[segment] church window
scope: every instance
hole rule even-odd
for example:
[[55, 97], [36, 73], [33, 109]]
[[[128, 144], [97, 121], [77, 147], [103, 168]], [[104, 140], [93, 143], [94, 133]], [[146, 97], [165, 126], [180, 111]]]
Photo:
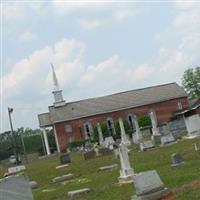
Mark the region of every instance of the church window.
[[113, 133], [114, 135], [115, 133], [115, 129], [113, 120], [110, 116], [108, 119], [107, 117], [107, 124], [108, 130], [112, 136]]
[[134, 128], [133, 116], [132, 113], [129, 113], [127, 117], [129, 125], [131, 128], [131, 129], [135, 129]]
[[72, 126], [68, 124], [66, 125], [65, 126], [65, 132], [67, 133], [71, 133], [72, 131]]
[[86, 122], [84, 125], [85, 139], [93, 139], [93, 128], [91, 123], [90, 122]]
[[178, 109], [178, 110], [182, 110], [183, 108], [181, 101], [178, 101], [177, 105]]

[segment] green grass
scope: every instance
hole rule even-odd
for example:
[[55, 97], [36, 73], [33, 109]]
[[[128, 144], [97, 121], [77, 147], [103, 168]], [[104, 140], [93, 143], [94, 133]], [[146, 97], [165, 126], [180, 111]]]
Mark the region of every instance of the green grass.
[[[71, 158], [72, 162], [68, 168], [56, 170], [55, 167], [60, 164], [58, 157], [53, 157], [43, 160], [39, 160], [27, 165], [26, 164], [27, 170], [26, 170], [30, 180], [36, 180], [39, 184], [39, 188], [33, 191], [34, 197], [35, 200], [67, 200], [67, 191], [88, 187], [92, 189], [92, 192], [77, 199], [82, 200], [128, 200], [134, 193], [134, 185], [132, 184], [119, 186], [117, 179], [119, 175], [119, 167], [111, 171], [97, 172], [97, 169], [102, 166], [117, 163], [119, 164], [119, 160], [114, 159], [113, 156], [108, 156], [100, 157], [87, 161], [84, 160], [81, 153], [71, 153]], [[135, 172], [138, 172], [156, 169], [162, 180], [168, 188], [172, 188], [189, 183], [194, 180], [200, 179], [200, 154], [194, 151], [193, 143], [200, 140], [198, 139], [191, 140], [185, 140], [173, 145], [165, 147], [153, 149], [145, 152], [139, 152], [136, 145], [131, 146], [130, 161]], [[187, 199], [200, 200], [200, 188], [187, 188], [177, 196], [176, 200], [185, 200]], [[171, 160], [170, 155], [176, 152], [180, 153], [185, 161], [185, 165], [180, 166], [176, 168], [170, 168]], [[66, 182], [56, 184], [52, 184], [51, 181], [55, 176], [59, 176], [68, 173], [72, 173], [76, 176], [73, 180]], [[47, 193], [42, 191], [46, 189], [50, 190]]]

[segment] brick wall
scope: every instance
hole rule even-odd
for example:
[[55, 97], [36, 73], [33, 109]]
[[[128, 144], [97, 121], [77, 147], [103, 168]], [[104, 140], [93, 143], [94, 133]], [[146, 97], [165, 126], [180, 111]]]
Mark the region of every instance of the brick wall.
[[[84, 130], [83, 125], [84, 123], [89, 121], [95, 127], [97, 122], [106, 122], [107, 117], [111, 117], [114, 121], [117, 121], [119, 117], [126, 118], [128, 114], [129, 113], [133, 113], [138, 117], [145, 115], [149, 112], [150, 108], [151, 109], [155, 110], [157, 117], [158, 123], [161, 123], [169, 121], [170, 119], [177, 110], [178, 112], [178, 102], [182, 102], [183, 109], [189, 107], [189, 104], [187, 98], [179, 98], [181, 99], [176, 99], [158, 103], [149, 105], [142, 106], [130, 109], [124, 109], [124, 110], [107, 113], [79, 119], [55, 124], [56, 132], [57, 132], [58, 140], [61, 150], [62, 150], [66, 149], [67, 143], [67, 142], [71, 136], [72, 138], [73, 136], [74, 140], [80, 140], [84, 139]], [[72, 133], [66, 133], [65, 128], [66, 125], [71, 125], [72, 129]]]

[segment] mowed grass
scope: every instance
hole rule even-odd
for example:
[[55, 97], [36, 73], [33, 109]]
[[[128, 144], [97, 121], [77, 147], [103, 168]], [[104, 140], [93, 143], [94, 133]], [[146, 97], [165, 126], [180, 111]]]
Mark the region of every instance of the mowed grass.
[[[39, 184], [39, 188], [34, 190], [33, 189], [34, 200], [68, 200], [67, 195], [68, 191], [89, 187], [91, 188], [91, 192], [77, 199], [82, 200], [129, 200], [134, 193], [134, 184], [123, 185], [119, 185], [118, 181], [120, 165], [119, 160], [115, 159], [112, 155], [103, 157], [101, 156], [91, 160], [85, 161], [81, 153], [72, 153], [70, 154], [72, 162], [67, 168], [55, 170], [55, 168], [59, 163], [59, 157], [55, 156], [47, 159], [35, 161], [36, 162], [26, 165], [27, 169], [26, 171], [30, 180], [36, 180]], [[167, 187], [174, 188], [191, 182], [200, 179], [200, 153], [194, 151], [193, 143], [199, 141], [199, 138], [195, 138], [197, 139], [180, 141], [179, 143], [160, 148], [160, 147], [144, 152], [139, 152], [136, 145], [131, 146], [130, 161], [133, 168], [136, 173], [148, 170], [156, 170]], [[176, 197], [177, 200], [185, 200], [189, 199], [198, 200], [200, 199], [200, 187], [196, 187], [194, 188], [187, 188]], [[180, 153], [186, 164], [175, 168], [170, 168], [171, 160], [170, 155], [175, 152]], [[75, 177], [73, 180], [56, 184], [50, 183], [54, 177], [63, 175], [69, 173], [73, 173]], [[111, 171], [97, 172], [98, 168], [102, 166], [108, 165], [118, 163], [119, 167]]]

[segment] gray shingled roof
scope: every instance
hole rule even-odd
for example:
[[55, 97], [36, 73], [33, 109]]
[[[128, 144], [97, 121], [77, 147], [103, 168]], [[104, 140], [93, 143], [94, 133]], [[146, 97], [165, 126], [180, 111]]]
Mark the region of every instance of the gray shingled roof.
[[137, 107], [154, 103], [178, 98], [187, 96], [182, 87], [175, 83], [170, 83], [168, 84], [156, 86], [140, 89], [123, 92], [106, 96], [88, 99], [68, 103], [67, 102], [65, 106], [59, 107], [50, 106], [49, 109], [50, 112], [39, 116], [40, 126], [57, 122], [66, 121], [79, 118], [101, 114], [109, 112], [131, 108]]
[[33, 200], [33, 198], [30, 186], [28, 181], [25, 176], [21, 175], [19, 176], [13, 176], [2, 179], [0, 179], [0, 199], [3, 200]]

